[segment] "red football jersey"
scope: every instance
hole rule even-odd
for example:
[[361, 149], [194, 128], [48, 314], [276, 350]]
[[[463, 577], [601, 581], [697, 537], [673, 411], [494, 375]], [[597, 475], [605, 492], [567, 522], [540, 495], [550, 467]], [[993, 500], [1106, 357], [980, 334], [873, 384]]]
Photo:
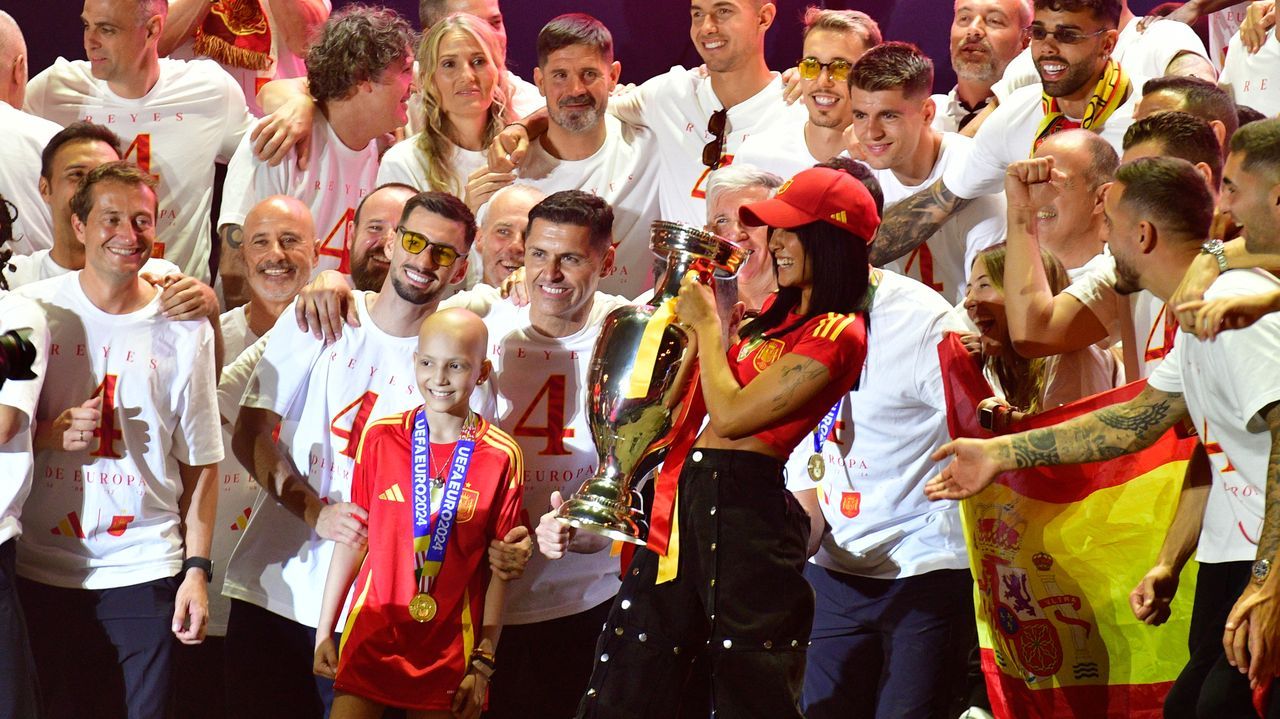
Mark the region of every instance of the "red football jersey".
[[357, 452], [351, 500], [368, 511], [368, 554], [358, 574], [352, 607], [343, 633], [335, 688], [391, 706], [419, 710], [449, 710], [482, 628], [484, 599], [490, 577], [487, 555], [488, 543], [521, 523], [523, 466], [520, 448], [509, 435], [482, 419], [461, 499], [441, 570], [431, 583], [430, 596], [439, 604], [435, 618], [422, 624], [409, 616], [408, 603], [418, 591], [415, 575], [413, 541], [411, 442], [415, 409], [370, 423], [366, 428]]
[[[861, 315], [851, 314], [825, 313], [811, 318], [783, 335], [757, 337], [740, 341], [729, 350], [728, 359], [736, 380], [744, 387], [780, 358], [792, 353], [811, 358], [827, 367], [830, 377], [828, 383], [808, 404], [786, 417], [783, 423], [753, 435], [784, 455], [789, 454], [808, 433], [812, 432], [831, 407], [851, 390], [859, 377], [866, 355], [866, 332]], [[801, 318], [790, 312], [779, 327], [787, 327]]]

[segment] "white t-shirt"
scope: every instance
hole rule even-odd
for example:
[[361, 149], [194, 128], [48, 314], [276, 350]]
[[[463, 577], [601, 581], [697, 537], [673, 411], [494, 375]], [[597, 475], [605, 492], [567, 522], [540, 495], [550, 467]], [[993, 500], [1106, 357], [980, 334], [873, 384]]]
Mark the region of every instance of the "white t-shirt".
[[[1134, 17], [1119, 33], [1116, 45], [1111, 56], [1128, 72], [1135, 91], [1140, 95], [1145, 80], [1165, 76], [1169, 63], [1182, 53], [1191, 53], [1210, 60], [1210, 56], [1199, 36], [1186, 24], [1174, 21], [1168, 22], [1159, 21], [1150, 23], [1144, 31], [1138, 31], [1141, 17]], [[1003, 99], [1019, 88], [1041, 82], [1028, 47], [1012, 60], [996, 85], [999, 89], [998, 96]]]
[[[1221, 333], [1211, 341], [1201, 341], [1193, 335], [1184, 334], [1168, 357], [1150, 376], [1148, 385], [1161, 391], [1184, 394], [1190, 415], [1209, 454], [1214, 474], [1197, 551], [1200, 562], [1214, 563], [1255, 560], [1265, 507], [1267, 474], [1272, 441], [1262, 410], [1280, 399], [1280, 373], [1276, 373], [1275, 358], [1280, 355], [1280, 316], [1266, 315], [1249, 328]], [[1205, 299], [1259, 294], [1280, 289], [1280, 280], [1262, 271], [1236, 270], [1223, 273], [1205, 293]]]
[[[1077, 299], [1089, 309], [1106, 329], [1111, 342], [1120, 342], [1123, 335], [1120, 314], [1126, 298], [1115, 292], [1116, 274], [1115, 260], [1110, 253], [1104, 252], [1086, 263], [1083, 270], [1063, 292]], [[1135, 337], [1139, 344], [1137, 355], [1141, 377], [1148, 377], [1172, 348], [1176, 325], [1169, 323], [1165, 303], [1147, 290], [1143, 290], [1129, 296], [1128, 301], [1132, 314]]]
[[[414, 381], [412, 357], [418, 338], [392, 336], [379, 329], [368, 313], [368, 292], [355, 291], [353, 298], [362, 326], [346, 328], [339, 340], [327, 346], [297, 328], [292, 306], [285, 310], [275, 325], [241, 402], [243, 406], [268, 410], [282, 417], [278, 440], [313, 489], [327, 502], [351, 501], [351, 481], [359, 439], [367, 422], [411, 409], [422, 401]], [[269, 497], [259, 502], [229, 561], [223, 595], [260, 606], [295, 622], [314, 627], [318, 623], [323, 589], [334, 544], [320, 537], [305, 523]]]
[[121, 137], [125, 157], [159, 178], [159, 212], [154, 256], [172, 260], [186, 274], [208, 283], [213, 189], [216, 162], [228, 162], [253, 120], [239, 87], [216, 63], [207, 60], [181, 61], [161, 57], [159, 79], [147, 95], [133, 100], [117, 96], [104, 81], [93, 78], [88, 61], [68, 61], [61, 58], [29, 82], [26, 95], [26, 110], [65, 126], [82, 119], [102, 124]]
[[795, 491], [818, 488], [819, 504], [831, 529], [812, 561], [822, 567], [839, 572], [883, 579], [903, 578], [941, 569], [962, 569], [968, 566], [963, 533], [956, 502], [928, 502], [922, 485], [939, 470], [930, 455], [948, 439], [944, 385], [937, 348], [945, 332], [964, 330], [952, 320], [951, 307], [935, 292], [913, 280], [888, 271], [882, 271], [869, 316], [868, 352], [858, 388], [845, 397], [837, 423], [822, 447], [826, 473], [818, 483], [808, 475], [807, 464], [814, 452], [812, 432], [796, 447], [787, 463], [788, 488]]
[[1280, 115], [1280, 42], [1273, 27], [1267, 34], [1261, 49], [1255, 54], [1249, 54], [1243, 47], [1238, 33], [1231, 38], [1224, 65], [1219, 80], [1220, 84], [1230, 87], [1234, 99], [1237, 103], [1251, 107], [1269, 117]]
[[32, 494], [23, 511], [30, 530], [23, 535], [18, 560], [20, 575], [53, 586], [94, 589], [128, 586], [178, 574], [184, 554], [178, 503], [183, 490], [178, 463], [193, 466], [214, 464], [224, 458], [216, 402], [213, 331], [207, 320], [170, 321], [160, 314], [159, 290], [146, 306], [127, 315], [109, 315], [92, 303], [81, 288], [80, 271], [24, 287], [18, 293], [37, 302], [44, 311], [49, 325], [48, 381], [42, 389], [36, 421], [49, 421], [96, 395], [103, 396], [103, 419], [88, 452], [42, 451], [36, 454]]
[[805, 124], [798, 127], [791, 125], [778, 126], [757, 134], [752, 135], [744, 141], [734, 157], [735, 164], [748, 164], [776, 174], [785, 179], [789, 179], [799, 172], [831, 158], [818, 158], [814, 157], [807, 144], [804, 134]]
[[[965, 287], [973, 261], [981, 250], [1004, 241], [1006, 233], [1006, 204], [1003, 191], [976, 197], [946, 221], [927, 241], [905, 256], [887, 264], [886, 268], [915, 279], [938, 292], [949, 302], [955, 304], [964, 301]], [[966, 151], [973, 143], [973, 139], [954, 133], [944, 133], [938, 158], [929, 176], [919, 185], [905, 186], [892, 170], [872, 170], [882, 189], [886, 211], [895, 204], [930, 186], [945, 174], [950, 167], [963, 160]]]
[[[418, 145], [419, 135], [414, 135], [392, 146], [383, 156], [377, 175], [375, 187], [390, 182], [400, 182], [414, 187], [421, 191], [427, 191], [431, 189], [428, 183], [425, 169], [426, 155]], [[472, 173], [487, 163], [487, 154], [483, 151], [472, 151], [450, 143], [452, 155], [451, 164], [454, 169], [453, 178], [454, 185], [449, 192], [462, 199], [468, 178]]]
[[1208, 21], [1211, 59], [1220, 71], [1224, 68], [1225, 57], [1228, 51], [1229, 42], [1238, 32], [1245, 18], [1250, 2], [1247, 0], [1209, 14]]
[[[969, 111], [961, 103], [957, 93], [957, 88], [953, 87], [948, 93], [932, 95], [936, 110], [931, 129], [941, 132], [958, 132], [961, 120], [968, 115]], [[1031, 81], [1038, 83], [1038, 76]]]
[[[473, 394], [472, 406], [516, 439], [525, 455], [524, 505], [533, 523], [550, 508], [550, 494], [556, 489], [567, 498], [597, 472], [597, 456], [585, 408], [589, 400], [588, 374], [590, 359], [603, 322], [609, 311], [629, 303], [624, 298], [597, 293], [586, 326], [574, 335], [558, 338], [546, 336], [531, 327], [529, 306], [518, 308], [505, 300], [492, 303], [485, 318], [490, 344], [489, 358], [493, 364], [492, 377]], [[618, 560], [607, 551], [590, 554], [569, 553], [554, 562], [535, 552], [520, 581], [508, 584], [503, 624], [527, 624], [565, 617], [595, 607], [616, 594], [620, 585]], [[483, 311], [473, 300], [468, 306]]]
[[242, 225], [246, 217], [255, 205], [270, 196], [278, 194], [291, 196], [307, 204], [310, 208], [320, 242], [320, 256], [312, 277], [324, 270], [338, 269], [347, 273], [346, 261], [348, 239], [353, 231], [355, 208], [363, 197], [375, 188], [378, 174], [378, 151], [376, 141], [370, 141], [365, 148], [354, 150], [344, 145], [322, 114], [317, 112], [312, 130], [310, 144], [311, 157], [307, 170], [298, 170], [295, 148], [279, 165], [273, 167], [255, 157], [250, 137], [246, 135], [229, 164], [219, 221], [220, 225]]
[[[225, 636], [231, 601], [222, 595], [227, 567], [233, 550], [254, 511], [254, 506], [258, 499], [260, 487], [230, 450], [237, 411], [228, 417], [223, 411], [222, 435], [224, 447], [229, 448], [224, 459], [219, 465], [217, 510], [210, 556], [215, 568], [214, 577], [208, 589], [209, 609], [208, 632], [211, 636]], [[238, 385], [239, 392], [236, 396], [236, 411], [245, 387], [245, 381], [228, 376], [225, 370], [251, 345], [259, 339], [248, 327], [243, 305], [224, 313], [220, 318], [225, 363], [224, 372], [218, 383], [218, 399], [221, 408], [224, 389], [233, 384]]]
[[[647, 127], [653, 131], [659, 150], [660, 173], [659, 190], [662, 219], [701, 227], [706, 224], [705, 183], [710, 169], [702, 163], [703, 147], [715, 137], [706, 130], [712, 114], [724, 107], [713, 90], [710, 78], [697, 70], [674, 67], [668, 72], [652, 78], [625, 95], [610, 99], [609, 110], [624, 122]], [[739, 149], [749, 136], [780, 126], [801, 129], [807, 120], [807, 112], [801, 104], [785, 105], [780, 76], [776, 76], [755, 95], [728, 109], [723, 164], [731, 164]]]
[[[531, 144], [526, 160], [518, 170], [518, 183], [531, 185], [547, 195], [558, 191], [575, 189], [595, 194], [609, 203], [614, 212], [613, 235], [616, 248], [614, 270], [598, 284], [601, 292], [633, 297], [652, 286], [653, 254], [649, 247], [651, 223], [659, 218], [658, 191], [658, 164], [653, 159], [657, 149], [653, 133], [647, 129], [625, 124], [611, 115], [605, 115], [606, 138], [602, 146], [590, 157], [573, 161], [559, 160], [551, 156], [539, 141]], [[481, 217], [487, 209], [487, 205], [480, 210]]]
[[[10, 267], [4, 268], [4, 275], [11, 289], [67, 274], [74, 271], [60, 265], [52, 258], [50, 250], [44, 248], [29, 255], [16, 255], [10, 259]], [[151, 257], [144, 265], [141, 272], [159, 277], [182, 273], [179, 267], [168, 260]]]
[[[264, 113], [256, 98], [257, 93], [266, 82], [276, 79], [288, 79], [306, 76], [305, 58], [295, 54], [289, 49], [274, 17], [271, 2], [261, 2], [260, 4], [266, 16], [267, 24], [271, 31], [270, 65], [261, 71], [225, 65], [221, 66], [240, 85], [250, 110], [256, 116], [262, 117]], [[194, 37], [189, 37], [183, 44], [170, 54], [170, 57], [181, 59], [193, 59], [206, 57], [197, 53], [194, 47]], [[323, 0], [327, 12], [332, 10], [331, 0]], [[168, 0], [171, 5], [173, 0]]]
[[0, 194], [15, 206], [18, 216], [13, 228], [13, 241], [8, 244], [16, 255], [25, 255], [37, 250], [52, 247], [53, 237], [50, 210], [39, 194], [39, 182], [41, 175], [41, 154], [50, 139], [63, 128], [55, 123], [17, 109], [0, 100], [0, 127], [5, 128], [0, 134]]
[[15, 538], [22, 533], [20, 518], [23, 505], [31, 489], [33, 465], [32, 441], [37, 404], [45, 377], [49, 350], [49, 335], [44, 315], [39, 306], [27, 298], [8, 292], [0, 292], [0, 334], [15, 330], [27, 333], [27, 338], [36, 349], [36, 357], [32, 369], [37, 378], [29, 380], [6, 380], [0, 388], [0, 404], [22, 412], [19, 429], [8, 442], [0, 445], [0, 474], [4, 479], [0, 483], [0, 544]]
[[[946, 187], [959, 197], [970, 198], [1002, 191], [1006, 170], [1010, 163], [1030, 157], [1038, 128], [1044, 117], [1041, 85], [1037, 83], [1014, 91], [982, 124], [964, 156], [949, 163], [943, 177]], [[1141, 86], [1135, 82], [1128, 98], [1110, 116], [1099, 134], [1121, 155], [1124, 134], [1133, 121], [1134, 110], [1141, 98]]]

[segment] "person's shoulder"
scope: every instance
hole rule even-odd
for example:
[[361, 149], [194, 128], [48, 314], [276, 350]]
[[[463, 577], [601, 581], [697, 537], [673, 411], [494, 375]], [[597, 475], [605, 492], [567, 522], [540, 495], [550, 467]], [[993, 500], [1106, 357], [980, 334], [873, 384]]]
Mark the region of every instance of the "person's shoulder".
[[646, 92], [669, 92], [681, 95], [691, 95], [695, 93], [700, 83], [709, 79], [704, 72], [700, 72], [698, 68], [686, 68], [679, 65], [674, 65], [666, 72], [653, 76], [640, 85], [639, 89]]
[[74, 278], [78, 278], [78, 272], [66, 272], [68, 273], [29, 283], [14, 289], [13, 293], [38, 301], [48, 301], [66, 294], [67, 286]]
[[65, 85], [86, 83], [93, 80], [90, 63], [86, 60], [70, 60], [60, 56], [48, 67], [33, 77], [30, 82], [35, 85], [52, 84]]
[[999, 104], [996, 110], [988, 120], [993, 119], [999, 114], [1010, 115], [1017, 113], [1025, 113], [1034, 108], [1038, 108], [1043, 100], [1043, 85], [1038, 82], [1020, 87], [1013, 91], [1003, 100]]
[[402, 413], [386, 416], [372, 420], [365, 425], [357, 446], [356, 461], [361, 462], [367, 461], [369, 457], [366, 452], [380, 452], [390, 447], [407, 446], [409, 434], [411, 430], [414, 410], [408, 410]]
[[911, 313], [935, 316], [949, 313], [952, 307], [941, 294], [915, 279], [890, 270], [880, 269], [881, 277], [874, 293], [871, 313], [874, 319], [877, 308], [896, 306]]
[[168, 83], [178, 83], [205, 86], [221, 89], [234, 79], [215, 61], [208, 58], [180, 59], [165, 57], [159, 59], [160, 75]]
[[417, 161], [416, 156], [421, 152], [419, 144], [421, 132], [408, 137], [394, 144], [383, 154], [381, 163], [403, 164]]
[[514, 474], [513, 478], [516, 483], [522, 482], [522, 476], [516, 471], [523, 462], [523, 455], [519, 445], [513, 436], [493, 423], [486, 420], [484, 429], [479, 437], [478, 450], [490, 452], [494, 456], [509, 464], [512, 468]]
[[57, 123], [34, 114], [11, 106], [0, 100], [0, 123], [5, 129], [5, 135], [10, 138], [31, 138], [38, 142], [43, 150], [44, 144], [63, 128]]
[[1222, 273], [1205, 292], [1204, 296], [1206, 300], [1226, 297], [1256, 295], [1280, 290], [1280, 279], [1264, 270], [1258, 269], [1235, 269]]
[[[1193, 50], [1200, 54], [1205, 54], [1203, 42], [1190, 26], [1181, 22], [1160, 20], [1155, 22], [1148, 23], [1138, 36], [1138, 41], [1154, 48], [1163, 48], [1178, 47], [1182, 50]], [[1135, 24], [1140, 19], [1135, 19]]]
[[26, 322], [32, 317], [38, 317], [43, 324], [43, 315], [39, 305], [33, 299], [15, 291], [0, 290], [0, 318], [4, 325], [11, 327], [17, 322]]

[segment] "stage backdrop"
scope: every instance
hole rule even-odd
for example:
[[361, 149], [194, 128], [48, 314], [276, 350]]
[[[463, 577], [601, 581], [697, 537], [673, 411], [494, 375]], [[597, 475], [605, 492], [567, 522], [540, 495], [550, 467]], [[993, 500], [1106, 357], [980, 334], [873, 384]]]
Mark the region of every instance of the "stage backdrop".
[[[686, 65], [701, 64], [688, 35], [688, 3], [683, 0], [502, 0], [510, 47], [510, 65], [521, 75], [530, 79], [535, 62], [535, 34], [548, 19], [565, 12], [584, 11], [593, 14], [609, 26], [615, 37], [617, 58], [623, 62], [623, 81], [640, 82], [677, 64]], [[781, 69], [798, 61], [801, 47], [798, 21], [806, 5], [863, 10], [880, 22], [885, 38], [916, 43], [937, 62], [935, 88], [945, 92], [955, 83], [948, 60], [948, 42], [953, 0], [831, 0], [827, 1], [777, 0], [778, 20], [767, 38], [767, 52], [771, 67]], [[77, 0], [0, 0], [0, 7], [15, 17], [27, 38], [32, 76], [49, 65], [60, 55], [73, 59], [84, 59], [79, 14], [83, 4]], [[417, 0], [383, 0], [380, 4], [392, 7], [417, 24]], [[1131, 9], [1141, 14], [1158, 3], [1154, 0], [1130, 0]], [[347, 0], [334, 0], [335, 8], [351, 3]]]

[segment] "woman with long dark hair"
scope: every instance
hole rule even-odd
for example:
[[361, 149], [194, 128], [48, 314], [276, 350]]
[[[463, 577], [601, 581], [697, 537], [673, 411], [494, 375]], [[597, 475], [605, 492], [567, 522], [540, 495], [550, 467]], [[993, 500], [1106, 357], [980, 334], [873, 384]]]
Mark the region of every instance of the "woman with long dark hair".
[[[666, 464], [681, 464], [670, 548], [664, 558], [646, 548], [638, 551], [628, 569], [599, 644], [597, 662], [579, 717], [675, 717], [682, 708], [700, 716], [797, 718], [806, 647], [814, 608], [813, 592], [802, 575], [811, 523], [785, 485], [782, 467], [794, 447], [815, 428], [857, 381], [865, 355], [866, 329], [861, 313], [868, 289], [867, 243], [879, 223], [874, 203], [863, 185], [847, 174], [823, 167], [802, 171], [772, 199], [741, 207], [743, 223], [770, 226], [769, 248], [780, 289], [728, 350], [712, 290], [687, 278], [677, 301], [677, 316], [696, 339], [702, 391], [709, 421], [683, 457], [674, 449]], [[690, 683], [690, 661], [697, 656], [702, 669]]]

